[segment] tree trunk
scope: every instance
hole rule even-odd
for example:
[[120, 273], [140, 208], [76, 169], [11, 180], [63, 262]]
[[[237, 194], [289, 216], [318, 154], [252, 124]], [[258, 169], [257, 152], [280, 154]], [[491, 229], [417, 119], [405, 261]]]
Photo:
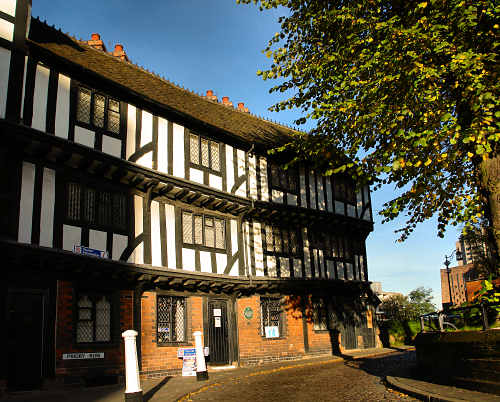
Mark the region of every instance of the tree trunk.
[[491, 254], [495, 274], [499, 275], [500, 261], [500, 179], [500, 155], [495, 155], [494, 157], [483, 160], [480, 166], [481, 186], [482, 193], [484, 194], [486, 205], [485, 215], [489, 223], [487, 229], [488, 248]]

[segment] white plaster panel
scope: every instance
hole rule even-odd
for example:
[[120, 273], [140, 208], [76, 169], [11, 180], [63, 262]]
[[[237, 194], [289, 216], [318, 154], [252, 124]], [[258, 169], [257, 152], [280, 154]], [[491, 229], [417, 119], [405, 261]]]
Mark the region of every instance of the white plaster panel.
[[235, 194], [242, 197], [246, 197], [246, 182], [243, 182], [237, 189], [235, 192]]
[[317, 184], [318, 200], [318, 206], [320, 210], [324, 211], [326, 208], [324, 197], [324, 193], [322, 176], [318, 175], [316, 175]]
[[185, 164], [184, 145], [184, 127], [174, 123], [173, 126], [173, 148], [174, 152], [173, 157], [173, 175], [179, 177], [184, 178], [185, 173], [184, 168]]
[[356, 197], [356, 205], [358, 217], [361, 219], [362, 218], [361, 214], [363, 209], [362, 195], [361, 190], [357, 192]]
[[195, 250], [192, 249], [182, 248], [182, 259], [183, 265], [182, 269], [185, 270], [191, 271], [195, 271]]
[[246, 256], [245, 260], [245, 264], [247, 269], [246, 272], [251, 273], [252, 262], [251, 255], [250, 234], [250, 223], [245, 221], [244, 226], [244, 233], [245, 237], [244, 238], [245, 256]]
[[356, 213], [355, 206], [351, 205], [352, 204], [347, 204], [347, 212], [349, 217], [356, 217]]
[[2, 0], [0, 3], [0, 11], [5, 13], [13, 17], [15, 17], [16, 5], [17, 0]]
[[67, 139], [68, 137], [69, 124], [70, 102], [70, 78], [62, 74], [59, 74], [58, 81], [56, 108], [55, 135], [58, 137]]
[[106, 245], [107, 241], [107, 233], [102, 231], [94, 230], [90, 229], [92, 230], [89, 230], [89, 247], [95, 249], [102, 251], [106, 251], [107, 249]]
[[82, 127], [75, 125], [74, 140], [76, 143], [92, 148], [94, 148], [95, 140], [95, 133], [92, 131]]
[[272, 201], [276, 203], [283, 203], [283, 192], [282, 192], [278, 190], [273, 189], [272, 192]]
[[[143, 233], [143, 200], [141, 196], [134, 195], [134, 212], [135, 234], [136, 237]], [[144, 264], [144, 245], [142, 241], [135, 249], [133, 253], [134, 256], [133, 261], [137, 264]]]
[[69, 251], [73, 251], [73, 247], [76, 245], [81, 245], [81, 234], [82, 228], [69, 225], [63, 225], [63, 249]]
[[261, 224], [257, 222], [253, 223], [254, 246], [255, 260], [255, 264], [256, 276], [264, 276], [264, 259], [262, 241]]
[[5, 116], [7, 95], [9, 78], [10, 60], [11, 54], [10, 50], [0, 47], [0, 118], [4, 118]]
[[227, 192], [231, 193], [231, 190], [235, 183], [234, 172], [233, 150], [233, 149], [234, 148], [229, 145], [225, 145], [226, 159], [226, 176], [227, 188]]
[[309, 180], [310, 200], [310, 208], [315, 209], [316, 209], [316, 198], [315, 179], [315, 174], [312, 170], [309, 175]]
[[33, 206], [35, 173], [35, 165], [27, 162], [23, 162], [22, 171], [21, 196], [20, 199], [20, 208], [18, 232], [18, 242], [23, 243], [31, 243]]
[[218, 274], [223, 274], [227, 265], [227, 255], [225, 254], [220, 253], [216, 253], [216, 257], [217, 271]]
[[136, 141], [136, 108], [132, 105], [129, 104], [127, 112], [127, 128], [126, 151], [126, 159], [128, 160], [131, 155], [135, 153]]
[[328, 279], [335, 279], [334, 264], [334, 262], [330, 260], [327, 260], [327, 275]]
[[335, 200], [335, 213], [338, 214], [345, 215], [344, 204], [345, 203]]
[[233, 276], [238, 276], [239, 274], [239, 259], [236, 259], [233, 264], [228, 273], [228, 275]]
[[126, 248], [128, 244], [128, 237], [123, 235], [117, 234], [113, 234], [112, 258], [112, 259], [118, 261], [120, 258], [123, 252]]
[[318, 257], [317, 250], [317, 249], [312, 249], [311, 252], [312, 252], [313, 260], [313, 267], [314, 275], [316, 278], [319, 277]]
[[267, 160], [264, 158], [259, 158], [260, 160], [260, 173], [261, 189], [261, 193], [262, 201], [269, 201], [269, 189], [268, 185], [267, 164]]
[[284, 278], [285, 276], [286, 278], [290, 277], [290, 261], [289, 259], [284, 257], [280, 257], [280, 277]]
[[159, 203], [156, 201], [151, 201], [151, 246], [152, 266], [162, 266], [161, 242], [160, 229], [160, 212]]
[[209, 186], [217, 189], [222, 191], [222, 177], [217, 175], [209, 174]]
[[201, 271], [204, 272], [208, 273], [212, 273], [211, 253], [206, 251], [200, 251], [200, 259]]
[[36, 69], [35, 80], [35, 85], [33, 99], [33, 105], [32, 128], [37, 129], [41, 131], [46, 131], [46, 118], [47, 106], [48, 90], [48, 86], [50, 71], [49, 69], [39, 64], [38, 64]]
[[176, 255], [176, 250], [175, 227], [175, 210], [173, 205], [165, 204], [166, 214], [166, 226], [167, 248], [167, 266], [170, 268], [177, 268]]
[[329, 177], [326, 177], [326, 191], [327, 205], [327, 209], [329, 212], [333, 212], [334, 211], [333, 202], [333, 198], [331, 182], [331, 176], [327, 176]]
[[102, 152], [114, 156], [118, 158], [121, 158], [121, 148], [122, 144], [121, 140], [116, 138], [104, 135], [103, 134], [102, 143]]
[[255, 200], [257, 199], [257, 185], [256, 164], [256, 157], [254, 154], [253, 156], [249, 156], [248, 160], [249, 164], [249, 177], [250, 197], [251, 198]]
[[299, 183], [301, 202], [301, 206], [306, 208], [307, 204], [307, 196], [305, 180], [305, 172], [304, 168], [301, 167], [299, 170]]
[[302, 262], [300, 259], [296, 258], [294, 258], [293, 261], [293, 268], [294, 276], [295, 278], [299, 278], [302, 277]]
[[276, 261], [276, 257], [274, 256], [266, 256], [267, 260], [268, 276], [271, 277], [277, 277]]
[[360, 255], [360, 262], [361, 278], [363, 281], [367, 280], [365, 273], [364, 264], [364, 256], [362, 255]]
[[343, 262], [337, 262], [337, 270], [338, 278], [336, 279], [340, 279], [344, 280], [345, 278], [344, 271], [344, 267]]
[[139, 158], [137, 159], [136, 163], [139, 165], [149, 169], [152, 169], [152, 151], [145, 154]]
[[0, 19], [0, 38], [2, 38], [10, 42], [14, 41], [13, 40], [14, 30], [14, 24], [10, 22], [3, 19]]
[[189, 169], [189, 173], [190, 175], [189, 180], [198, 183], [203, 184], [203, 171], [198, 169], [192, 168]]
[[353, 280], [353, 264], [350, 263], [346, 263], [347, 279], [349, 280]]
[[288, 205], [295, 206], [297, 206], [297, 195], [291, 194], [287, 194], [287, 201]]
[[231, 237], [231, 241], [232, 255], [234, 255], [237, 251], [238, 253], [238, 232], [237, 221], [231, 218], [230, 223]]
[[44, 168], [43, 175], [41, 207], [40, 226], [40, 246], [49, 247], [53, 247], [53, 236], [54, 216], [55, 194], [55, 171], [52, 169]]
[[303, 237], [304, 255], [304, 261], [305, 275], [308, 279], [312, 276], [311, 272], [310, 255], [309, 244], [307, 232], [307, 228], [304, 228], [302, 233]]
[[238, 149], [237, 152], [237, 171], [238, 177], [245, 175], [245, 169], [246, 165], [245, 160], [245, 152], [242, 150]]
[[320, 273], [320, 277], [324, 278], [326, 276], [325, 273], [325, 268], [324, 259], [323, 250], [318, 250], [319, 269]]
[[24, 109], [25, 89], [26, 85], [27, 63], [28, 65], [28, 56], [25, 56], [24, 70], [23, 75], [23, 86], [22, 90], [21, 109], [21, 118], [23, 118], [24, 110]]
[[164, 173], [168, 173], [168, 121], [158, 116], [158, 171]]
[[140, 141], [140, 145], [141, 147], [151, 142], [152, 141], [153, 121], [153, 117], [151, 113], [144, 111], [142, 111], [141, 137]]

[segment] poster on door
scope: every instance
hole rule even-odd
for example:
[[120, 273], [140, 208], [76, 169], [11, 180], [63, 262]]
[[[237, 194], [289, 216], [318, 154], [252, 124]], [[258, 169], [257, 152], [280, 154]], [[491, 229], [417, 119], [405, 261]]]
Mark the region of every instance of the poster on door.
[[221, 326], [221, 317], [219, 316], [215, 316], [214, 319], [214, 324], [216, 328], [220, 328]]

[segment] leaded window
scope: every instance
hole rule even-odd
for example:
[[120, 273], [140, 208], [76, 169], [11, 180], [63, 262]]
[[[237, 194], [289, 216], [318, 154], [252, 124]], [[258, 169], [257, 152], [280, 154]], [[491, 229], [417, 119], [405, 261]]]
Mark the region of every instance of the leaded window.
[[289, 168], [286, 170], [279, 165], [275, 163], [271, 163], [270, 165], [271, 183], [272, 187], [277, 189], [291, 193], [298, 194], [298, 171], [294, 168]]
[[312, 303], [313, 321], [313, 329], [317, 331], [328, 330], [328, 311], [324, 301], [322, 298], [315, 298]]
[[265, 232], [265, 251], [269, 253], [286, 255], [291, 256], [300, 254], [299, 241], [299, 234], [296, 229], [279, 227], [277, 226], [266, 225], [264, 228]]
[[283, 313], [281, 300], [277, 298], [265, 298], [261, 297], [260, 301], [261, 311], [261, 335], [266, 337], [266, 327], [277, 327], [278, 331], [278, 336], [281, 337], [283, 336]]
[[157, 297], [157, 340], [158, 344], [163, 344], [173, 342], [184, 342], [186, 339], [186, 299], [182, 297], [159, 295]]
[[210, 248], [222, 249], [226, 249], [225, 232], [225, 220], [207, 215], [197, 214], [187, 211], [183, 211], [182, 215], [183, 243], [190, 245], [198, 245]]
[[66, 218], [70, 221], [74, 221], [78, 223], [91, 225], [123, 231], [127, 229], [127, 198], [125, 194], [121, 193], [106, 191], [101, 191], [91, 187], [78, 183], [67, 183], [67, 189]]
[[120, 135], [120, 102], [105, 95], [82, 87], [78, 88], [77, 101], [76, 118], [77, 122], [87, 125], [92, 129], [101, 129], [113, 134]]
[[77, 308], [76, 343], [86, 343], [111, 342], [111, 305], [110, 296], [103, 294], [94, 294], [82, 293], [78, 295]]
[[189, 152], [191, 164], [217, 172], [220, 172], [221, 163], [220, 158], [220, 144], [215, 141], [207, 139], [191, 133], [189, 137]]

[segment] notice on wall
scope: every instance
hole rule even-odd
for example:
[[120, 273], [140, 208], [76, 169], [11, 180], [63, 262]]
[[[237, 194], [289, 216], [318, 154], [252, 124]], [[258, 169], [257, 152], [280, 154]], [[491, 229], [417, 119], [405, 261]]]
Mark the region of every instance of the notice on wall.
[[221, 309], [213, 309], [213, 315], [216, 316], [220, 317], [221, 315]]
[[279, 336], [279, 330], [278, 326], [266, 326], [265, 329], [265, 334], [266, 338], [278, 338]]
[[221, 317], [219, 316], [215, 316], [214, 319], [215, 320], [214, 324], [216, 328], [220, 328], [221, 326]]
[[102, 352], [97, 352], [93, 353], [67, 353], [62, 355], [63, 360], [69, 360], [88, 359], [103, 359], [104, 357], [104, 353]]
[[74, 245], [73, 250], [74, 253], [80, 254], [88, 256], [92, 256], [100, 258], [109, 258], [109, 255], [107, 251], [104, 251], [95, 249], [88, 247], [78, 245]]

